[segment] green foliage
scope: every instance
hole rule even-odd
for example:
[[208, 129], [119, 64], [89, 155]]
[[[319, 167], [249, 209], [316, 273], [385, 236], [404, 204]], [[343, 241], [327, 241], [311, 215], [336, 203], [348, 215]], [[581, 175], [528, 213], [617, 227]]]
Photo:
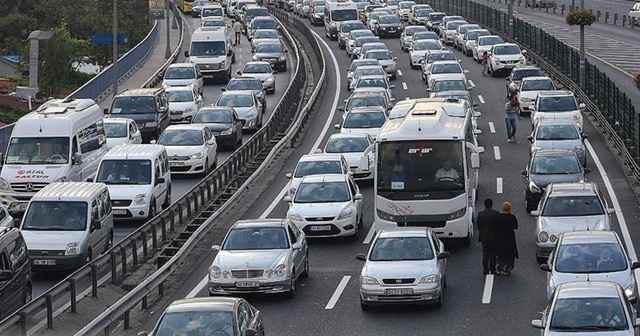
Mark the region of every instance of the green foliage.
[[10, 124], [16, 122], [19, 118], [23, 116], [29, 112], [28, 110], [19, 109], [10, 107], [5, 105], [0, 105], [0, 122], [7, 123], [5, 124]]
[[13, 82], [15, 82], [17, 86], [28, 86], [28, 79], [27, 77], [17, 76], [10, 76], [5, 78]]
[[574, 10], [570, 11], [566, 17], [566, 23], [572, 26], [575, 25], [585, 25], [589, 26], [596, 21], [596, 16], [590, 12], [586, 10]]

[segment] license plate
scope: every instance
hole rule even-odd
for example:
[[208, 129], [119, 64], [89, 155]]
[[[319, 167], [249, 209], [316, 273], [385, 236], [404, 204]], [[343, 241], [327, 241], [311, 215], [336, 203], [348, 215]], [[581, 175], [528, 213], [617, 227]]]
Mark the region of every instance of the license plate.
[[52, 265], [56, 265], [56, 260], [33, 260], [33, 265], [39, 266], [43, 266], [45, 265], [49, 266]]
[[413, 295], [413, 293], [414, 293], [412, 288], [404, 288], [400, 289], [385, 289], [385, 295], [388, 296], [392, 296], [409, 295]]
[[388, 31], [391, 33], [395, 33], [395, 30], [391, 29]]
[[310, 229], [312, 231], [329, 231], [331, 230], [331, 226], [329, 225], [319, 225], [315, 226], [311, 226]]
[[236, 287], [247, 288], [253, 288], [258, 287], [260, 286], [260, 282], [256, 281], [242, 281], [240, 282], [236, 282]]
[[203, 75], [203, 78], [214, 78], [214, 76], [212, 75]]
[[184, 162], [169, 162], [170, 164], [170, 166], [184, 166]]
[[127, 210], [119, 209], [113, 209], [113, 214], [116, 215], [125, 215], [127, 214]]

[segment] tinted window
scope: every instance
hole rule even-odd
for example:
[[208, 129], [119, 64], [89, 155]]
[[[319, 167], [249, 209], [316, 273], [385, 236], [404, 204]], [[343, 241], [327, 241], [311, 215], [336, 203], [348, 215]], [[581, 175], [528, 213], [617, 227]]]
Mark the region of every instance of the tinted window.
[[203, 144], [203, 132], [199, 130], [166, 130], [162, 135], [158, 142], [160, 144], [167, 146], [197, 146]]
[[605, 331], [628, 330], [628, 324], [624, 308], [619, 298], [567, 298], [556, 300], [552, 313], [550, 325], [550, 330], [562, 332], [597, 331], [601, 332]]
[[586, 243], [584, 244], [563, 244], [557, 249], [555, 260], [555, 270], [564, 273], [588, 273], [617, 272], [622, 271], [627, 269], [627, 265], [626, 256], [622, 248], [619, 244], [607, 243]]
[[222, 250], [249, 250], [272, 249], [285, 249], [289, 248], [289, 244], [285, 230], [282, 228], [237, 228], [232, 230], [231, 230], [222, 247]]
[[369, 261], [391, 261], [414, 260], [430, 260], [434, 258], [434, 254], [429, 239], [425, 237], [391, 237], [389, 238], [381, 238], [377, 240], [373, 248], [369, 257]]
[[554, 155], [541, 155], [534, 158], [532, 163], [531, 172], [533, 174], [576, 174], [581, 172], [580, 164], [575, 156], [565, 155], [566, 156]]
[[556, 197], [551, 197], [547, 199], [542, 215], [546, 217], [569, 217], [584, 216], [603, 215], [604, 211], [603, 207], [597, 196], [593, 195], [594, 196], [578, 196]]
[[339, 174], [343, 173], [341, 166], [339, 161], [309, 161], [307, 162], [299, 162], [294, 173], [294, 177], [299, 178], [310, 175], [323, 174]]
[[363, 152], [369, 147], [369, 143], [365, 137], [355, 137], [353, 138], [331, 138], [328, 140], [324, 151], [327, 153], [344, 153], [359, 152]]
[[107, 184], [117, 184], [130, 185], [134, 184], [147, 185], [151, 183], [151, 161], [147, 160], [118, 160], [111, 159], [107, 160], [103, 160], [96, 176], [96, 182], [101, 182]]
[[296, 193], [294, 201], [297, 203], [321, 203], [344, 202], [350, 201], [351, 199], [347, 184], [344, 182], [319, 182], [317, 183], [301, 183]]
[[216, 105], [220, 106], [241, 107], [250, 107], [254, 105], [254, 101], [253, 96], [244, 94], [228, 94], [226, 95], [224, 94], [220, 96], [218, 101]]

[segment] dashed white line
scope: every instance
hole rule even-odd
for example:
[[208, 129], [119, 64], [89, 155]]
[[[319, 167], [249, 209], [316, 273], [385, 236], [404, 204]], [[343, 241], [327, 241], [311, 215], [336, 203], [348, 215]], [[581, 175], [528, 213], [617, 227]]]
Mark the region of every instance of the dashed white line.
[[338, 300], [342, 294], [351, 277], [352, 276], [344, 276], [330, 299], [325, 308], [325, 309], [329, 310], [334, 308]]
[[473, 87], [475, 87], [475, 85], [473, 81], [472, 80], [468, 80], [469, 85]]
[[489, 123], [490, 132], [492, 133], [496, 133], [495, 126], [493, 122], [489, 122], [488, 125]]
[[482, 95], [478, 95], [478, 100], [479, 100], [481, 104], [485, 104], [486, 103]]
[[492, 291], [494, 279], [494, 275], [493, 274], [490, 274], [486, 275], [483, 293], [482, 299], [482, 303], [485, 304], [489, 304], [491, 301]]
[[187, 298], [193, 298], [203, 290], [207, 284], [209, 279], [208, 280], [208, 276], [205, 276], [194, 288], [194, 289], [189, 292], [186, 297]]
[[375, 226], [375, 222], [374, 222], [371, 227], [366, 236], [363, 242], [363, 244], [368, 244], [371, 242], [376, 231]]
[[397, 75], [399, 76], [403, 76], [403, 75], [402, 71], [398, 69], [397, 71]]
[[503, 192], [503, 178], [496, 178], [496, 193], [498, 194], [502, 194]]
[[407, 82], [403, 82], [402, 85], [403, 89], [407, 90], [408, 88], [407, 84], [405, 83]]
[[501, 155], [500, 148], [499, 146], [495, 146], [493, 147], [494, 151], [495, 160], [501, 160]]

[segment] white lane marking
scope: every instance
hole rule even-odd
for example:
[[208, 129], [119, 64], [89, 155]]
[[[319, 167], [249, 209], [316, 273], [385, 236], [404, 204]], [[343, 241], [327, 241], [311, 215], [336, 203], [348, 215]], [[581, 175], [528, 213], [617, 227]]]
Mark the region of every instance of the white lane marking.
[[478, 95], [478, 100], [479, 100], [481, 104], [485, 104], [486, 103], [482, 95]]
[[489, 122], [488, 125], [489, 123], [490, 132], [492, 133], [496, 133], [495, 126], [493, 122]]
[[469, 85], [473, 87], [475, 87], [475, 85], [473, 81], [472, 80], [468, 80]]
[[503, 178], [496, 178], [496, 190], [497, 194], [502, 194], [503, 192]]
[[397, 71], [397, 75], [402, 76], [403, 76], [402, 71], [398, 69]]
[[259, 218], [262, 219], [266, 218], [274, 209], [284, 197], [286, 192], [287, 192], [288, 182], [286, 187], [281, 190], [274, 200], [265, 210], [260, 216]]
[[363, 244], [368, 244], [371, 242], [376, 231], [375, 226], [375, 222], [374, 222], [371, 227], [366, 236], [363, 242]]
[[492, 291], [494, 279], [494, 275], [493, 274], [490, 274], [486, 275], [483, 293], [482, 299], [482, 303], [485, 304], [489, 304], [491, 301]]
[[187, 294], [186, 298], [193, 298], [203, 290], [206, 286], [208, 282], [208, 276], [205, 276], [194, 288], [194, 289]]
[[326, 310], [333, 309], [344, 290], [351, 277], [352, 276], [344, 276], [330, 299], [325, 308]]
[[501, 155], [500, 148], [499, 146], [495, 146], [493, 147], [494, 151], [495, 160], [501, 160]]
[[407, 82], [403, 82], [402, 85], [403, 89], [407, 90], [408, 88], [407, 84], [405, 83]]

